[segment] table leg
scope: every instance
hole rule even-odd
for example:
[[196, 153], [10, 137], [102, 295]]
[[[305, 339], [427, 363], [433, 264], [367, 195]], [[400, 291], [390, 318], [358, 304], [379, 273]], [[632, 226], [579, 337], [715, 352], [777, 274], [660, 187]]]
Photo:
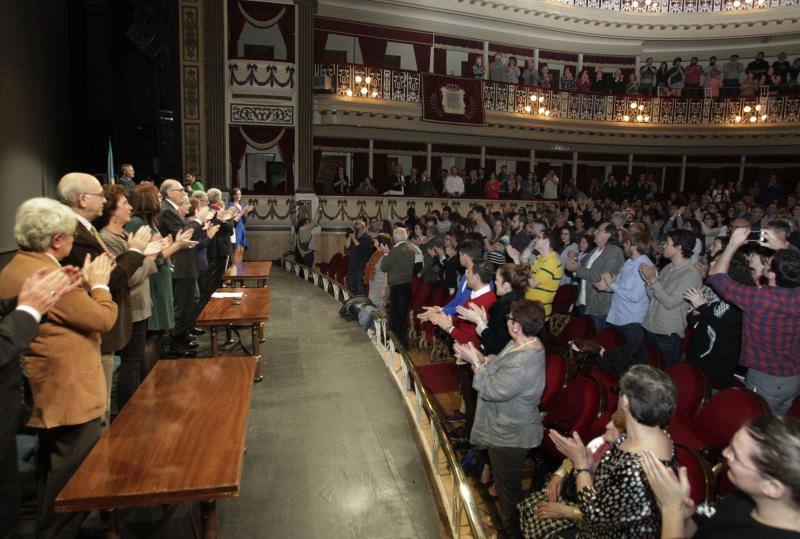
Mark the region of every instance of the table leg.
[[234, 342], [232, 338], [231, 326], [227, 326], [225, 327], [226, 335], [226, 339], [224, 344], [227, 346], [233, 344]]
[[252, 345], [253, 353], [256, 357], [256, 370], [254, 380], [255, 382], [259, 382], [263, 380], [263, 376], [261, 370], [262, 358], [260, 352], [260, 346], [259, 331], [260, 323], [252, 323], [251, 329]]
[[215, 500], [201, 503], [201, 508], [203, 527], [203, 539], [217, 539], [218, 535], [218, 518]]
[[264, 323], [262, 322], [263, 323], [259, 323], [259, 341], [257, 342], [262, 343], [262, 344], [266, 342], [266, 340], [264, 336]]
[[119, 523], [116, 511], [112, 509], [110, 510], [106, 510], [100, 511], [101, 520], [107, 527], [104, 537], [106, 539], [120, 539], [119, 528]]
[[210, 326], [210, 335], [212, 352], [212, 356], [216, 356], [219, 355], [218, 331], [218, 329], [216, 326]]

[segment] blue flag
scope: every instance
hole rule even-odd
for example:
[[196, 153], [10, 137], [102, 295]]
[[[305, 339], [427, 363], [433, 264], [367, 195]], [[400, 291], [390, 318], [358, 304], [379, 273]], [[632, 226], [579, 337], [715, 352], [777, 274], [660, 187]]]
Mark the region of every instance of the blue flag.
[[107, 165], [107, 170], [108, 180], [109, 184], [115, 184], [115, 179], [113, 151], [111, 141], [109, 137], [108, 142]]

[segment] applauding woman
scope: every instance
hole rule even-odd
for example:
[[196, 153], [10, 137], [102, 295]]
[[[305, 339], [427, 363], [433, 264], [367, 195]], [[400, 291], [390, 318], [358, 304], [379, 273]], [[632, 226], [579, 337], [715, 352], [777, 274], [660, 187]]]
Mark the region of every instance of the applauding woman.
[[474, 374], [473, 387], [478, 393], [477, 409], [470, 439], [471, 445], [487, 449], [500, 503], [500, 514], [505, 538], [521, 538], [517, 505], [523, 500], [522, 477], [523, 464], [529, 450], [541, 444], [543, 432], [538, 406], [545, 382], [545, 348], [536, 336], [544, 323], [545, 313], [540, 303], [522, 299], [513, 302], [506, 323], [511, 340], [498, 355], [485, 356], [471, 343], [455, 345], [456, 356], [471, 364]]

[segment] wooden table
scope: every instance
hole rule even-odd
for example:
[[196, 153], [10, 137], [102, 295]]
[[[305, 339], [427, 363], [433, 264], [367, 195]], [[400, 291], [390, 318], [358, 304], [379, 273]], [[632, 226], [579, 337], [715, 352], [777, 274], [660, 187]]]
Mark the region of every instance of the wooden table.
[[235, 285], [238, 283], [240, 287], [244, 287], [245, 280], [257, 280], [257, 287], [263, 287], [267, 285], [267, 280], [270, 274], [272, 265], [272, 261], [250, 261], [231, 264], [226, 271], [224, 275], [224, 280], [229, 280]]
[[227, 293], [240, 292], [244, 294], [241, 299], [227, 298], [216, 299], [212, 297], [202, 310], [196, 321], [197, 326], [209, 326], [213, 356], [219, 356], [218, 327], [223, 326], [250, 326], [252, 338], [252, 353], [257, 359], [255, 381], [260, 382], [263, 378], [261, 371], [262, 357], [260, 351], [260, 345], [263, 341], [263, 324], [269, 319], [270, 293], [270, 288], [220, 288], [216, 292]]
[[58, 512], [113, 509], [212, 500], [206, 506], [209, 526], [206, 536], [213, 536], [216, 528], [215, 498], [238, 497], [248, 415], [256, 358], [248, 356], [188, 360], [159, 361], [56, 499], [55, 507]]

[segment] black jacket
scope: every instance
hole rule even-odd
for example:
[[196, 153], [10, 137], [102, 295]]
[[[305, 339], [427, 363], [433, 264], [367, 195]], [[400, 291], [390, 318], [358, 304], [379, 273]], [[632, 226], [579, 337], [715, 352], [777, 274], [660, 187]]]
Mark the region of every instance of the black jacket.
[[480, 336], [481, 346], [485, 354], [498, 354], [508, 343], [511, 339], [508, 329], [506, 317], [510, 312], [511, 305], [515, 300], [524, 298], [524, 293], [521, 291], [513, 291], [497, 297], [497, 301], [491, 305], [487, 314], [488, 316], [487, 328], [483, 330]]
[[[192, 249], [182, 249], [174, 253], [170, 258], [173, 265], [173, 279], [196, 279], [198, 275], [198, 270], [194, 250]], [[186, 227], [184, 220], [170, 203], [165, 200], [162, 204], [161, 210], [157, 218], [157, 226], [162, 236], [172, 235], [174, 240], [177, 233], [183, 231]]]
[[209, 243], [207, 255], [209, 261], [215, 258], [224, 258], [232, 255], [232, 245], [230, 238], [233, 233], [235, 226], [235, 221], [229, 218], [226, 222], [221, 221], [215, 216], [212, 220], [212, 224], [219, 224], [220, 228], [216, 235]]
[[[734, 373], [740, 354], [740, 339], [739, 330], [742, 320], [742, 313], [737, 307], [722, 300], [716, 296], [697, 309], [698, 315], [691, 312], [687, 315], [688, 326], [694, 330], [686, 354], [687, 362], [697, 364], [708, 377], [712, 388], [718, 390], [731, 387]], [[708, 296], [707, 287], [703, 287], [704, 295]]]

